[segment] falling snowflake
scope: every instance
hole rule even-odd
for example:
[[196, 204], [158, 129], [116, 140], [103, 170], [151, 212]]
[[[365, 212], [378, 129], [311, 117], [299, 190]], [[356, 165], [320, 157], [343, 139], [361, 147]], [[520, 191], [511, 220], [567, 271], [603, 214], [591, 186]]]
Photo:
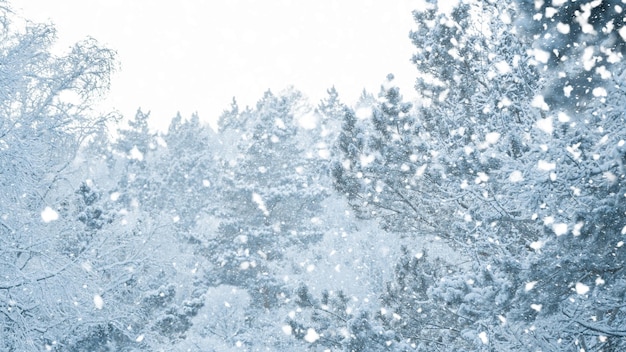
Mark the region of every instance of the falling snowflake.
[[557, 236], [560, 236], [566, 234], [568, 231], [568, 225], [564, 223], [557, 223], [552, 226], [552, 228], [554, 232]]
[[531, 281], [533, 282], [529, 282], [525, 284], [525, 291], [529, 291], [533, 289], [538, 282], [539, 281]]
[[515, 183], [523, 181], [524, 179], [522, 172], [518, 170], [514, 171], [509, 175], [509, 180], [511, 183]]
[[41, 213], [41, 217], [43, 221], [43, 222], [47, 223], [58, 220], [59, 216], [57, 212], [50, 207], [46, 207]]
[[590, 289], [589, 286], [586, 285], [580, 282], [577, 282], [575, 286], [575, 290], [577, 294], [582, 295], [586, 294]]
[[488, 344], [489, 340], [487, 335], [486, 332], [482, 331], [484, 332], [480, 332], [478, 335], [480, 339], [483, 344]]
[[99, 294], [95, 294], [93, 298], [94, 305], [96, 309], [102, 309], [104, 304], [103, 298]]
[[320, 338], [319, 334], [313, 328], [309, 328], [307, 331], [307, 333], [304, 337], [304, 340], [310, 343], [314, 343], [316, 341]]

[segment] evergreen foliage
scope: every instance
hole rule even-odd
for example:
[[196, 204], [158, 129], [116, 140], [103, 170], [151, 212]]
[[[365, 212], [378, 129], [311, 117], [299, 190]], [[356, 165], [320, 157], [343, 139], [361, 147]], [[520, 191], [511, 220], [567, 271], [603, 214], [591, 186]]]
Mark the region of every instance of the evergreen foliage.
[[[0, 302], [0, 351], [250, 350], [431, 351], [626, 350], [625, 280], [626, 148], [622, 5], [616, 1], [508, 1], [500, 3], [463, 1], [449, 14], [439, 11], [435, 0], [413, 13], [416, 26], [409, 36], [415, 48], [417, 102], [404, 100], [390, 73], [376, 96], [366, 92], [352, 106], [342, 102], [334, 86], [316, 107], [292, 87], [276, 95], [268, 90], [254, 107], [239, 108], [235, 98], [212, 131], [197, 115], [174, 117], [166, 133], [149, 130], [150, 114], [139, 109], [123, 128], [114, 115], [97, 115], [89, 109], [94, 99], [105, 91], [115, 64], [114, 53], [88, 38], [60, 57], [50, 53], [55, 28], [29, 22], [17, 27], [10, 7], [0, 0]], [[118, 129], [114, 140], [107, 134], [106, 123]]]

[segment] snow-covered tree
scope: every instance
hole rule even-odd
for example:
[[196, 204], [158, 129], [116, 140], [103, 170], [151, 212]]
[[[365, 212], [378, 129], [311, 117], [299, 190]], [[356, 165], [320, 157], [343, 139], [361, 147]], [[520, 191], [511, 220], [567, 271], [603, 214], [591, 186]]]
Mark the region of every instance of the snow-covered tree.
[[[235, 135], [239, 139], [227, 146], [237, 150], [224, 153], [234, 158], [223, 160], [224, 173], [222, 182], [221, 203], [223, 207], [218, 237], [210, 241], [211, 255], [221, 258], [215, 262], [223, 268], [211, 281], [232, 285], [261, 283], [268, 274], [268, 264], [280, 258], [285, 248], [295, 245], [303, 246], [321, 237], [314, 218], [327, 191], [318, 181], [320, 177], [315, 170], [315, 159], [307, 158], [299, 143], [298, 116], [294, 116], [293, 108], [300, 98], [298, 92], [277, 96], [267, 92], [254, 111], [245, 112], [235, 118], [243, 120], [243, 129], [231, 131], [227, 128], [220, 133]], [[267, 304], [275, 300], [274, 294], [268, 294]], [[220, 125], [234, 125], [223, 120]]]
[[[425, 303], [431, 303], [436, 316], [458, 315], [441, 326], [456, 330], [449, 343], [460, 349], [494, 348], [500, 350], [595, 348], [622, 348], [623, 338], [619, 308], [622, 281], [619, 272], [623, 262], [620, 218], [623, 213], [623, 136], [620, 81], [613, 87], [586, 93], [598, 98], [572, 110], [553, 110], [542, 93], [543, 73], [536, 71], [536, 55], [525, 40], [516, 36], [510, 18], [514, 9], [502, 4], [461, 5], [448, 16], [437, 12], [435, 7], [414, 14], [419, 27], [411, 36], [419, 51], [413, 58], [419, 70], [417, 87], [423, 98], [410, 122], [398, 126], [407, 126], [411, 132], [404, 134], [402, 129], [368, 128], [355, 132], [353, 123], [344, 128], [350, 148], [342, 148], [347, 161], [337, 173], [340, 190], [350, 195], [354, 205], [366, 215], [378, 214], [387, 228], [392, 224], [414, 236], [437, 235], [473, 259], [466, 269], [444, 275], [425, 291], [404, 284], [396, 277], [392, 296], [397, 300], [411, 302], [411, 297], [423, 295]], [[383, 110], [391, 101], [382, 99], [371, 111], [373, 126], [393, 126], [396, 117], [380, 118], [375, 109]], [[398, 325], [396, 332], [423, 323], [418, 315], [401, 317], [418, 319], [406, 326]], [[621, 80], [622, 71], [615, 64], [612, 77]]]
[[626, 29], [624, 29], [624, 2], [617, 0], [594, 1], [590, 0], [572, 1], [542, 1], [516, 0], [515, 4], [519, 10], [516, 20], [518, 32], [533, 42], [534, 58], [539, 66], [552, 70], [553, 74], [547, 77], [548, 84], [544, 92], [547, 101], [552, 104], [556, 104], [565, 109], [584, 104], [593, 98], [592, 91], [617, 83], [612, 78], [613, 70], [618, 70], [626, 50]]
[[[213, 215], [219, 206], [216, 202], [218, 198], [216, 188], [219, 183], [217, 154], [218, 148], [218, 139], [216, 133], [207, 125], [200, 122], [198, 114], [193, 114], [190, 119], [183, 121], [179, 115], [172, 120], [167, 133], [163, 138], [166, 145], [162, 155], [154, 170], [154, 177], [159, 179], [163, 186], [154, 203], [165, 215], [175, 220], [175, 225], [183, 231], [190, 233], [201, 217]], [[191, 233], [192, 237], [197, 236]]]
[[74, 329], [89, 323], [81, 318], [94, 311], [94, 298], [101, 294], [90, 273], [82, 268], [83, 258], [81, 254], [95, 248], [94, 243], [84, 248], [78, 242], [59, 247], [59, 241], [66, 233], [91, 232], [107, 222], [106, 216], [95, 208], [88, 209], [80, 219], [69, 220], [64, 218], [62, 202], [76, 190], [72, 164], [82, 144], [95, 132], [104, 127], [107, 117], [96, 114], [90, 110], [90, 103], [108, 88], [110, 75], [115, 66], [114, 54], [111, 50], [101, 47], [92, 38], [78, 43], [63, 55], [53, 55], [50, 50], [55, 38], [53, 26], [18, 20], [6, 3], [0, 4], [0, 35], [1, 39], [0, 70], [0, 222], [1, 246], [0, 312], [1, 350], [42, 350], [66, 337]]

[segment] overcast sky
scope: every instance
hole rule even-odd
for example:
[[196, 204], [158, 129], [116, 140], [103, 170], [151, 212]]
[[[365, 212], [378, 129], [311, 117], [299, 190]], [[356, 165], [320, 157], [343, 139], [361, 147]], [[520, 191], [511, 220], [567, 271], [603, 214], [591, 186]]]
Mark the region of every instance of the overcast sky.
[[415, 97], [413, 88], [415, 69], [409, 61], [414, 50], [407, 33], [414, 27], [410, 11], [421, 6], [422, 1], [410, 0], [385, 1], [381, 0], [239, 0], [217, 1], [190, 0], [170, 1], [126, 0], [12, 0], [12, 5], [26, 17], [36, 21], [52, 21], [58, 29], [59, 47], [63, 48], [89, 35], [118, 52], [122, 70], [115, 75], [106, 106], [117, 109], [126, 116], [133, 115], [138, 107], [152, 112], [153, 128], [166, 128], [169, 119], [179, 111], [185, 118], [197, 110], [202, 120], [213, 121], [228, 107], [234, 95], [241, 106], [254, 105], [267, 89], [277, 92], [291, 85], [304, 92], [314, 105], [325, 96], [327, 88], [335, 85], [344, 101], [351, 104], [356, 100], [363, 88], [376, 93], [388, 73], [395, 73], [397, 84], [406, 98]]

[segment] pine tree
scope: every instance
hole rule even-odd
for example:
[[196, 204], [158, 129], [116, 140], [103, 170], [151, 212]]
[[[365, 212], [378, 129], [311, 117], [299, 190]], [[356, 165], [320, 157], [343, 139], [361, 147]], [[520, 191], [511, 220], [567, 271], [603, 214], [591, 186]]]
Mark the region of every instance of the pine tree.
[[[223, 274], [211, 280], [231, 285], [252, 284], [257, 280], [264, 280], [270, 262], [281, 258], [284, 249], [293, 245], [304, 245], [319, 238], [320, 234], [310, 220], [319, 208], [326, 191], [317, 184], [311, 161], [307, 159], [298, 145], [298, 128], [291, 109], [300, 97], [298, 92], [283, 96], [275, 96], [268, 92], [258, 104], [256, 110], [242, 113], [245, 129], [235, 131], [240, 131], [237, 147], [238, 154], [232, 159], [223, 161], [224, 172], [222, 200], [223, 210], [218, 238], [211, 241], [212, 251], [224, 257], [218, 261], [223, 268]], [[233, 132], [226, 129], [223, 133]]]

